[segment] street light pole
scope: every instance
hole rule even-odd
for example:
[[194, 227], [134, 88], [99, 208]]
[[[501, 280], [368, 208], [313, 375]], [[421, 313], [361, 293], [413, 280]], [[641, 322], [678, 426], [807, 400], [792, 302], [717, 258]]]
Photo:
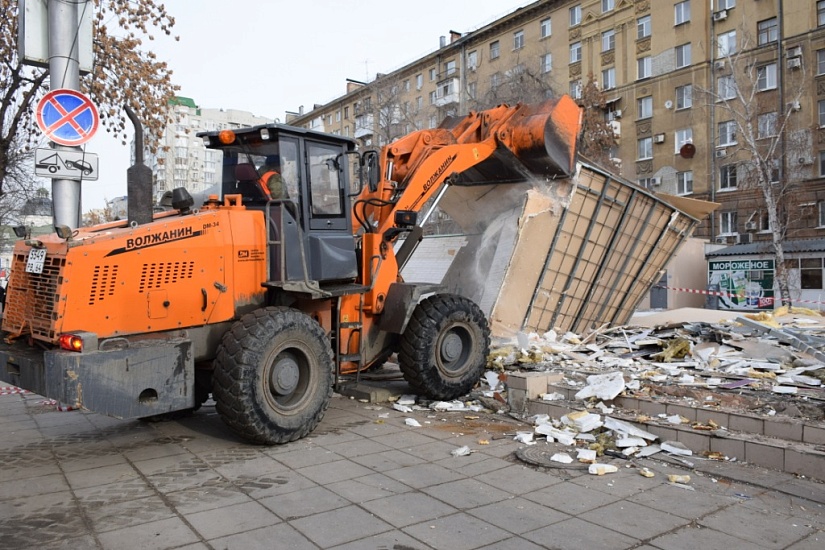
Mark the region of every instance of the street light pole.
[[[79, 10], [88, 8], [85, 3], [74, 0], [48, 0], [49, 71], [50, 90], [69, 89], [79, 91], [80, 84], [79, 47]], [[55, 225], [64, 225], [76, 230], [79, 225], [81, 206], [81, 182], [73, 179], [52, 179], [53, 216]], [[80, 148], [51, 144], [54, 149], [60, 151], [75, 151]]]

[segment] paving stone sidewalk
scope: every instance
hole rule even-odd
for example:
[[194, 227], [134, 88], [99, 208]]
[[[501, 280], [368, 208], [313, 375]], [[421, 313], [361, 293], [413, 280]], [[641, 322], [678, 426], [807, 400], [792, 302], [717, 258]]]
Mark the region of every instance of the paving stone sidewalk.
[[[144, 549], [317, 549], [454, 550], [477, 549], [719, 549], [757, 548], [820, 549], [825, 547], [825, 498], [821, 484], [739, 464], [707, 465], [691, 471], [659, 460], [639, 461], [657, 474], [648, 479], [620, 460], [618, 473], [596, 477], [579, 468], [534, 468], [513, 457], [519, 445], [509, 435], [519, 426], [510, 419], [492, 415], [474, 419], [466, 413], [399, 412], [336, 396], [323, 422], [309, 438], [279, 447], [251, 446], [239, 441], [225, 428], [210, 405], [180, 421], [156, 423], [117, 420], [79, 411], [61, 412], [33, 394], [0, 395], [0, 548]], [[691, 474], [688, 489], [667, 483], [669, 473]], [[452, 450], [467, 444], [474, 452], [468, 456], [451, 457]], [[407, 427], [405, 418], [414, 416], [423, 426]]]

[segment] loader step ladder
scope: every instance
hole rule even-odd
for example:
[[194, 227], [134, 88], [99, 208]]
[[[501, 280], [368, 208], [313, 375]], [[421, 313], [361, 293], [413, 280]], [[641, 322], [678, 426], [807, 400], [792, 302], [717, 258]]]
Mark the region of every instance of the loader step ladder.
[[[363, 293], [359, 293], [358, 320], [342, 322], [340, 318], [340, 299], [333, 300], [331, 316], [333, 325], [330, 337], [334, 353], [336, 370], [335, 375], [335, 388], [337, 392], [340, 387], [339, 377], [342, 363], [350, 362], [356, 364], [356, 386], [360, 381], [360, 375], [363, 368], [364, 348], [362, 313], [363, 303]], [[351, 348], [350, 344], [353, 337], [358, 337], [358, 353], [347, 353]], [[349, 337], [346, 342], [342, 341], [342, 330], [349, 330]]]

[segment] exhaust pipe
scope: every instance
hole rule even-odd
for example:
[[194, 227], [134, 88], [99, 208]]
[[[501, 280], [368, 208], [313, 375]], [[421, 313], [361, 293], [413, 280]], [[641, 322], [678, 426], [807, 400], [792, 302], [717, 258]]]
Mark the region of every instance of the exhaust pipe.
[[127, 169], [127, 212], [129, 224], [133, 226], [148, 223], [153, 220], [152, 187], [152, 173], [150, 168], [144, 165], [143, 155], [144, 151], [143, 130], [142, 125], [134, 112], [128, 105], [124, 105], [124, 110], [135, 128], [135, 164]]

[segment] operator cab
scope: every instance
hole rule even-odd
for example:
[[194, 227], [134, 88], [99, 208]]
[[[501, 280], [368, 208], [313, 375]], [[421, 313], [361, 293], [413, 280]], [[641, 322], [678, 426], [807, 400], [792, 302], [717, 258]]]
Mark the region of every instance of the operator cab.
[[262, 211], [268, 220], [270, 264], [269, 286], [284, 286], [289, 282], [326, 283], [353, 282], [357, 274], [355, 242], [352, 232], [350, 199], [360, 190], [349, 166], [349, 157], [355, 154], [355, 143], [351, 139], [279, 124], [269, 124], [247, 128], [200, 133], [207, 148], [207, 163], [211, 157], [220, 168], [222, 195], [242, 194], [242, 203], [250, 209]]

